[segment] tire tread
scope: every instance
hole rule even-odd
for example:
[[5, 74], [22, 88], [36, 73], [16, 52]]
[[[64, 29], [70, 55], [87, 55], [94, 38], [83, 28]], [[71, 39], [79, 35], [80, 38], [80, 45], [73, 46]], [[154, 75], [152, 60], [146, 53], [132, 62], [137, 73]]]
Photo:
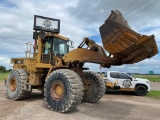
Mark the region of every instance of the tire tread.
[[[83, 94], [83, 90], [84, 90], [82, 81], [78, 74], [75, 72], [71, 70], [67, 69], [60, 69], [58, 70], [53, 71], [48, 77], [47, 76], [46, 82], [44, 86], [44, 100], [50, 110], [51, 109], [53, 111], [61, 112], [62, 113], [72, 111], [74, 109], [80, 104], [83, 97], [82, 98]], [[68, 101], [65, 102], [67, 103], [63, 103], [63, 107], [55, 108], [54, 107], [49, 105], [47, 101], [46, 94], [45, 92], [47, 92], [46, 89], [48, 87], [47, 82], [50, 77], [54, 74], [57, 74], [55, 73], [60, 73], [66, 76], [67, 79], [68, 77], [69, 84], [70, 86], [71, 96], [67, 96], [70, 97]]]
[[105, 92], [105, 86], [104, 82], [98, 74], [92, 71], [84, 71], [85, 74], [91, 76], [93, 76], [95, 79], [96, 85], [97, 83], [99, 87], [95, 89], [98, 89], [98, 93], [96, 97], [92, 98], [88, 98], [84, 97], [82, 101], [84, 102], [93, 103], [97, 102], [101, 99]]
[[18, 83], [19, 81], [20, 87], [18, 86], [20, 88], [15, 88], [20, 90], [16, 93], [15, 94], [14, 96], [11, 96], [9, 90], [10, 89], [8, 84], [7, 86], [6, 86], [8, 98], [12, 100], [16, 100], [14, 101], [19, 100], [29, 97], [31, 93], [31, 91], [24, 90], [23, 85], [24, 84], [25, 84], [27, 78], [27, 74], [25, 70], [21, 69], [16, 69], [12, 71], [11, 71], [10, 75], [15, 74], [17, 74], [19, 78], [17, 81]]

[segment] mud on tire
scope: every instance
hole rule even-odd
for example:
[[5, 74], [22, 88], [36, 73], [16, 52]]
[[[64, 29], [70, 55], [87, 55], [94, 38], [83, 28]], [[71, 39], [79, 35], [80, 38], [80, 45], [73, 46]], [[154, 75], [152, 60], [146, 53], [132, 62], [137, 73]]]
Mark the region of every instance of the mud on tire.
[[21, 69], [19, 69], [15, 70], [11, 71], [11, 72], [6, 82], [6, 91], [9, 99], [14, 100], [18, 100], [26, 98], [30, 96], [31, 92], [31, 91], [24, 90], [23, 87], [24, 83], [25, 83], [27, 78], [27, 74], [25, 70]]
[[54, 110], [52, 111], [63, 112], [67, 112], [72, 110], [76, 108], [81, 102], [83, 94], [83, 84], [81, 79], [77, 73], [71, 70], [65, 69], [61, 69], [54, 71], [46, 78], [46, 82], [44, 86], [44, 99], [49, 109]]
[[90, 80], [91, 83], [90, 86], [91, 87], [90, 90], [85, 90], [84, 93], [83, 99], [82, 101], [84, 102], [93, 103], [97, 102], [101, 99], [105, 92], [105, 85], [103, 79], [101, 79], [101, 78], [97, 73], [90, 71], [84, 71], [85, 75], [87, 76], [88, 80]]

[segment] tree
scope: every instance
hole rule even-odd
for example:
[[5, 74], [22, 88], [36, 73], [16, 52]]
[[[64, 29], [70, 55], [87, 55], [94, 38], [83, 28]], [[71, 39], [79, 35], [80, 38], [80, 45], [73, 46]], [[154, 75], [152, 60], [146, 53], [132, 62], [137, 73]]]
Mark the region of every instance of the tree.
[[11, 72], [13, 70], [11, 69], [7, 70], [5, 71], [7, 72]]
[[6, 68], [4, 66], [0, 66], [0, 72], [4, 73], [5, 71], [6, 73]]

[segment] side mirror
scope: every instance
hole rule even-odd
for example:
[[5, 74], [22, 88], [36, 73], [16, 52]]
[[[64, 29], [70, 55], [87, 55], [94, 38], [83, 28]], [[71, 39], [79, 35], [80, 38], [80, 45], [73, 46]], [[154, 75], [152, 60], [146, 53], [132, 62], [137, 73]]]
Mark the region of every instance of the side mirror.
[[74, 48], [75, 46], [74, 42], [70, 40], [68, 40], [67, 44], [70, 48]]
[[130, 80], [133, 81], [135, 79], [132, 77], [130, 77]]

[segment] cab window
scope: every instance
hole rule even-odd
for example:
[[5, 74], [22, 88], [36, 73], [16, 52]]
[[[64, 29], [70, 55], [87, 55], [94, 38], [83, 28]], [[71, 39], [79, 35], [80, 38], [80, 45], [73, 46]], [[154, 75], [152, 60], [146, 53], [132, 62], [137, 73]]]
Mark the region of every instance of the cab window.
[[46, 42], [45, 40], [44, 53], [45, 54], [50, 54], [51, 52], [51, 48], [52, 50], [51, 46], [52, 44], [52, 40], [47, 40]]
[[61, 39], [56, 37], [51, 37], [48, 39], [44, 40], [44, 54], [52, 54], [56, 56], [58, 55], [62, 56], [68, 53], [69, 51], [69, 46], [67, 45], [67, 41]]
[[119, 79], [130, 79], [132, 78], [127, 75], [123, 73], [119, 73]]
[[54, 38], [53, 52], [53, 54], [58, 55], [64, 55], [68, 53], [68, 47], [67, 42], [58, 38]]
[[119, 78], [119, 73], [113, 72], [111, 72], [110, 75], [111, 78]]

